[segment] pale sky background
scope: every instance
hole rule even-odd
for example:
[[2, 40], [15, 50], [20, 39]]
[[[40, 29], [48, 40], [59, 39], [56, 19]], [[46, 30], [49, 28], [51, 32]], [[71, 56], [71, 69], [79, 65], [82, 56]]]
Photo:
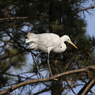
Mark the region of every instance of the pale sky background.
[[86, 30], [87, 28], [87, 32], [90, 36], [94, 36], [95, 38], [95, 12], [94, 10], [93, 15], [90, 16], [87, 12], [86, 14], [86, 18], [85, 19], [87, 22], [87, 26]]

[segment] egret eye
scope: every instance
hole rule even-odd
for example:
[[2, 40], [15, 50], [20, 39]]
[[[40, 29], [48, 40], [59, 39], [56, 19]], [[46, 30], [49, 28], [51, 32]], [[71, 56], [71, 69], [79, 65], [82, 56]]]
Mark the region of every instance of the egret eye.
[[67, 40], [70, 41], [70, 39]]

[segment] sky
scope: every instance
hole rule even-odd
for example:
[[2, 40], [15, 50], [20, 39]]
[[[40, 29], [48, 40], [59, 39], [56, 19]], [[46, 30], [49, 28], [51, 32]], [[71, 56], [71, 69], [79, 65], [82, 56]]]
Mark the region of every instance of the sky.
[[94, 10], [93, 15], [88, 15], [90, 14], [86, 13], [86, 18], [85, 19], [87, 22], [87, 26], [86, 30], [87, 28], [87, 32], [90, 36], [94, 36], [95, 38], [95, 12]]

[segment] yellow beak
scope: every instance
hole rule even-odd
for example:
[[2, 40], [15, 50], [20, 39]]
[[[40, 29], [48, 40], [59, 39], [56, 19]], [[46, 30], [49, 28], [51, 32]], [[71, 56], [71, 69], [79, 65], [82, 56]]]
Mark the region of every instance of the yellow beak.
[[76, 45], [75, 47], [75, 45], [70, 39], [70, 44], [71, 44], [77, 49], [78, 49]]

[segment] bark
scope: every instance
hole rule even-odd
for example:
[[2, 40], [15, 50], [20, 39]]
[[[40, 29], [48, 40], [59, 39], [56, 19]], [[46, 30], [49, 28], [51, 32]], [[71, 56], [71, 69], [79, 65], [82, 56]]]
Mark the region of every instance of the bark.
[[[57, 19], [60, 23], [61, 22], [61, 18], [62, 10], [61, 6], [58, 1], [54, 0], [52, 0], [50, 3], [49, 14], [50, 18], [48, 19], [50, 19], [50, 23], [52, 23], [56, 21]], [[62, 90], [62, 82], [56, 81], [54, 82], [52, 82], [52, 84], [51, 95], [61, 95], [62, 91], [61, 88]], [[50, 26], [49, 31], [49, 32], [53, 32], [53, 30]]]

